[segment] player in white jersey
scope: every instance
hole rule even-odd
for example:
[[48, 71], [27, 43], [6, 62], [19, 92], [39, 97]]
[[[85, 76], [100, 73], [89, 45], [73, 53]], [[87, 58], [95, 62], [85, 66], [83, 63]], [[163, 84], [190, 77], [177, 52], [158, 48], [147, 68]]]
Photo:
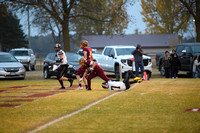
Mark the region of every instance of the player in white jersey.
[[[118, 81], [115, 81], [111, 80], [107, 82], [102, 83], [102, 87], [106, 89], [108, 88], [109, 91], [113, 90], [116, 91], [122, 91], [126, 90], [130, 88], [130, 84], [137, 83], [141, 83], [139, 82], [143, 81], [143, 79], [139, 77], [135, 77], [135, 76], [132, 71], [128, 70], [130, 71], [126, 71], [124, 75], [124, 80], [122, 82]], [[130, 78], [134, 78], [133, 81], [129, 81]]]
[[61, 49], [61, 45], [57, 43], [54, 48], [55, 48], [55, 49], [57, 53], [58, 60], [57, 60], [52, 63], [58, 62], [59, 64], [59, 65], [55, 70], [57, 74], [57, 78], [61, 86], [61, 89], [65, 89], [64, 84], [63, 86], [63, 81], [69, 81], [70, 83], [70, 87], [71, 87], [73, 83], [73, 79], [65, 77], [64, 76], [67, 72], [68, 66], [69, 66], [67, 62], [67, 58], [64, 51], [62, 50]]

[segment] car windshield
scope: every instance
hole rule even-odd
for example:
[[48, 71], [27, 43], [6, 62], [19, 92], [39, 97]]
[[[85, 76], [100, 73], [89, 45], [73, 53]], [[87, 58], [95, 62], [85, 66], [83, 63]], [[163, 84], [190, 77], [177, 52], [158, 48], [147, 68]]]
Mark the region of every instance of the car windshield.
[[116, 51], [118, 56], [123, 55], [131, 55], [131, 53], [136, 49], [134, 48], [116, 48]]
[[81, 57], [80, 55], [76, 54], [66, 54], [67, 58], [67, 61], [70, 62], [79, 62], [79, 61]]
[[196, 53], [200, 53], [200, 45], [194, 45], [196, 46], [192, 47], [193, 52]]
[[18, 62], [18, 60], [11, 55], [9, 54], [1, 54], [0, 57], [0, 62]]
[[10, 53], [15, 56], [28, 56], [28, 51], [23, 51], [19, 50], [21, 51], [11, 51]]

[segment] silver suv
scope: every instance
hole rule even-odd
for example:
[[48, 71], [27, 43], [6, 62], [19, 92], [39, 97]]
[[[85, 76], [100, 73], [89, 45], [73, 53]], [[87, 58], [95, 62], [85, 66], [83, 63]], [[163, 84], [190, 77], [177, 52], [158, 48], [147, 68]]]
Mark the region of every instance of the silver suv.
[[18, 48], [14, 49], [11, 49], [10, 52], [14, 57], [15, 55], [15, 59], [16, 57], [18, 61], [22, 63], [25, 68], [29, 71], [31, 70], [35, 70], [36, 64], [36, 58], [34, 54], [32, 49], [22, 48]]

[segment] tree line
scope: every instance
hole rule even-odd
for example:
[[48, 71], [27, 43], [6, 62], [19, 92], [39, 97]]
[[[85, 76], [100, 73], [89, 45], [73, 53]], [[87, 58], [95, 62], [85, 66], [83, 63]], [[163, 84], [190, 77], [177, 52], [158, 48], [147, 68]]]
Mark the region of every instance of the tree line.
[[[58, 42], [64, 45], [64, 51], [70, 51], [70, 32], [74, 32], [73, 36], [74, 40], [81, 40], [82, 35], [109, 35], [116, 34], [121, 35], [125, 34], [123, 30], [127, 28], [129, 22], [131, 21], [130, 17], [127, 12], [127, 6], [132, 6], [136, 0], [47, 0], [4, 0], [0, 3], [2, 7], [13, 10], [11, 11], [20, 11], [22, 14], [29, 10], [32, 12], [33, 19], [32, 23], [36, 26], [40, 28], [40, 33], [49, 33], [54, 37], [54, 42]], [[189, 25], [194, 21], [196, 29], [197, 42], [200, 42], [200, 0], [141, 0], [141, 3], [143, 11], [141, 13], [144, 17], [143, 21], [147, 24], [145, 31], [145, 34], [178, 33], [181, 37], [185, 31], [186, 32]], [[1, 32], [0, 37], [0, 45], [4, 46], [6, 41], [2, 41], [2, 38], [5, 38]], [[27, 36], [22, 35], [23, 31], [18, 31], [21, 36], [25, 38]], [[23, 45], [28, 42], [22, 39], [23, 40], [21, 44]], [[7, 44], [13, 43], [13, 46], [18, 43], [11, 42]], [[18, 28], [21, 29], [18, 19]], [[3, 24], [1, 24], [1, 29], [3, 29]], [[11, 31], [5, 31], [5, 29], [1, 31], [8, 32]], [[10, 26], [15, 23], [12, 23]], [[2, 13], [0, 9], [1, 15]], [[17, 46], [19, 47], [19, 43]]]

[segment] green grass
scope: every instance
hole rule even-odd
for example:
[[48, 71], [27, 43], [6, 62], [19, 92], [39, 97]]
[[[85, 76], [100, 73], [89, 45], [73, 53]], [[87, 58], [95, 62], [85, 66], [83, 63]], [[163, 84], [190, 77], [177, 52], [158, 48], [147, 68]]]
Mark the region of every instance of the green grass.
[[[200, 131], [200, 112], [187, 112], [184, 110], [191, 108], [200, 108], [200, 79], [183, 79], [152, 79], [147, 82], [143, 82], [132, 89], [118, 94], [86, 110], [52, 125], [39, 132], [84, 132], [82, 133], [89, 132], [114, 132], [112, 133], [121, 132], [147, 132], [158, 133], [162, 132], [172, 133], [170, 132], [186, 133], [190, 132], [195, 133]], [[113, 93], [101, 88], [101, 84], [103, 81], [97, 78], [93, 80], [92, 85], [93, 91], [77, 90], [45, 98], [42, 98], [37, 101], [26, 104], [17, 108], [0, 108], [0, 132], [24, 132], [32, 130], [38, 126], [62, 116], [71, 113], [84, 107], [95, 101]], [[35, 80], [31, 80], [27, 82], [19, 81], [20, 82], [11, 81], [5, 81], [7, 85], [0, 83], [1, 87], [33, 84], [58, 84], [58, 82], [54, 80], [45, 80], [41, 81]], [[76, 80], [74, 84], [77, 84]]]

